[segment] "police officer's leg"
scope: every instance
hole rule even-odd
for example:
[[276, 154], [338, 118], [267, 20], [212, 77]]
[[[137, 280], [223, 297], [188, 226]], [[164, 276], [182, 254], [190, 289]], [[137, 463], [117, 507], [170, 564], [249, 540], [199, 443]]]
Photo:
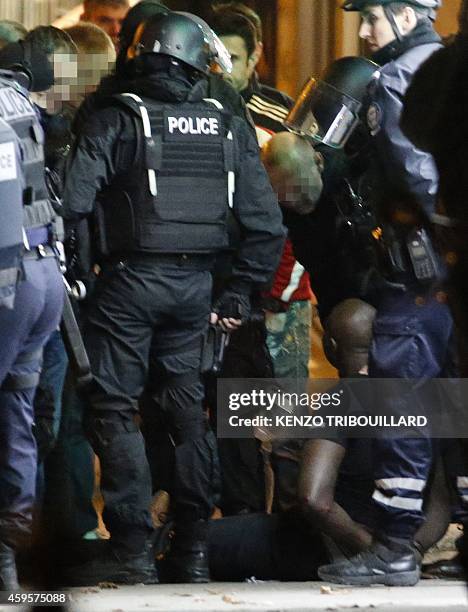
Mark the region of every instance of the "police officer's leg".
[[[444, 374], [447, 363], [451, 356], [450, 347], [452, 336], [452, 320], [447, 305], [439, 302], [431, 296], [418, 300], [416, 296], [407, 296], [400, 304], [378, 314], [374, 330], [374, 341], [371, 349], [369, 369], [370, 375], [375, 378], [431, 379]], [[375, 473], [376, 489], [373, 496], [379, 510], [381, 531], [392, 537], [411, 540], [424, 518], [422, 509], [423, 493], [430, 472], [432, 457], [432, 441], [422, 434], [419, 438], [401, 439], [380, 439], [375, 441]], [[386, 413], [399, 415], [424, 413], [426, 400], [424, 387], [409, 392], [407, 396], [384, 393], [380, 401], [388, 406]]]
[[84, 332], [85, 341], [90, 361], [93, 380], [86, 391], [84, 427], [93, 448], [99, 458], [101, 466], [101, 490], [105, 504], [103, 519], [111, 534], [111, 547], [107, 554], [71, 573], [70, 578], [75, 584], [93, 584], [105, 579], [123, 583], [153, 583], [157, 580], [151, 560], [151, 544], [152, 524], [149, 510], [151, 498], [151, 479], [142, 435], [136, 422], [137, 400], [144, 387], [153, 326], [157, 317], [155, 310], [158, 303], [157, 282], [151, 269], [140, 269], [136, 263], [120, 264], [104, 271], [98, 283]]
[[24, 262], [25, 278], [18, 287], [14, 311], [0, 309], [0, 328], [2, 340], [0, 344], [1, 383], [0, 394], [0, 484], [0, 590], [17, 587], [13, 551], [24, 542], [30, 534], [35, 493], [37, 458], [35, 440], [33, 434], [33, 401], [41, 367], [43, 346], [59, 322], [63, 298], [63, 288], [56, 262], [51, 258], [39, 260], [28, 260]]
[[179, 279], [172, 279], [173, 283], [175, 306], [174, 316], [155, 334], [151, 372], [161, 387], [153, 393], [157, 404], [164, 411], [175, 446], [174, 454], [175, 458], [173, 486], [170, 492], [176, 523], [176, 536], [171, 555], [169, 579], [184, 582], [206, 582], [209, 578], [206, 548], [206, 522], [214, 509], [214, 480], [216, 469], [216, 440], [214, 434], [209, 430], [203, 408], [204, 388], [200, 373], [202, 342], [207, 329], [210, 309], [211, 276], [208, 272], [192, 270], [181, 274]]

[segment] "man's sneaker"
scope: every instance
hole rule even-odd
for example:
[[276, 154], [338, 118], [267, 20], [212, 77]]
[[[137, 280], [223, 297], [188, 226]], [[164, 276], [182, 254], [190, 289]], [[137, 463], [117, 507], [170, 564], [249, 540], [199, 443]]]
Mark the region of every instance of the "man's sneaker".
[[466, 580], [466, 568], [464, 565], [462, 556], [459, 554], [451, 559], [441, 560], [430, 564], [423, 565], [422, 570], [422, 577], [432, 579], [464, 580]]
[[132, 585], [137, 584], [155, 584], [159, 583], [154, 561], [154, 554], [152, 546], [149, 541], [143, 552], [136, 554], [125, 553], [110, 546], [104, 555], [94, 559], [80, 566], [68, 568], [66, 580], [70, 586], [91, 586], [106, 582], [118, 584]]
[[391, 548], [380, 542], [375, 542], [369, 550], [354, 556], [347, 560], [330, 565], [319, 567], [318, 574], [323, 581], [339, 584], [366, 586], [376, 584], [382, 584], [388, 586], [414, 586], [420, 578], [420, 568], [414, 552], [409, 545]]

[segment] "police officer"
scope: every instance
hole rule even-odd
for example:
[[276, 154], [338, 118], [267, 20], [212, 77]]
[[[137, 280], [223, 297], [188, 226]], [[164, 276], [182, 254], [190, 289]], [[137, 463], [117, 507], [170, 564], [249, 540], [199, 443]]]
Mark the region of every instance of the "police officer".
[[[349, 56], [334, 61], [326, 69], [320, 79], [312, 78], [305, 84], [285, 122], [288, 129], [313, 143], [316, 153], [323, 158], [323, 189], [315, 210], [310, 214], [300, 215], [294, 210], [283, 210], [285, 224], [288, 228], [296, 257], [314, 280], [314, 292], [317, 298], [320, 317], [324, 323], [336, 305], [349, 298], [366, 298], [372, 283], [373, 258], [370, 253], [371, 240], [370, 233], [375, 226], [375, 219], [365, 197], [365, 186], [361, 179], [363, 171], [367, 166], [370, 152], [363, 103], [367, 96], [367, 87], [378, 67], [376, 63], [362, 57]], [[337, 110], [341, 111], [341, 117], [337, 121]]]
[[109, 99], [108, 106], [96, 112], [85, 125], [71, 155], [65, 186], [64, 209], [66, 218], [72, 221], [96, 211], [99, 228], [102, 265], [85, 333], [94, 380], [88, 391], [89, 409], [86, 418], [88, 434], [101, 463], [105, 523], [112, 535], [108, 554], [75, 572], [76, 582], [89, 583], [107, 580], [125, 583], [156, 582], [151, 553], [150, 478], [143, 440], [135, 420], [137, 401], [147, 381], [148, 368], [154, 376], [151, 384], [158, 387], [157, 403], [166, 414], [175, 447], [174, 486], [173, 496], [176, 534], [167, 568], [168, 580], [205, 583], [209, 578], [206, 550], [206, 522], [212, 511], [215, 438], [207, 429], [202, 409], [203, 390], [200, 375], [202, 341], [211, 316], [211, 270], [215, 254], [227, 246], [226, 218], [230, 206], [242, 229], [243, 239], [238, 250], [231, 281], [212, 312], [211, 321], [233, 330], [249, 315], [249, 296], [255, 285], [267, 281], [278, 262], [284, 234], [277, 202], [258, 156], [258, 148], [247, 124], [223, 111], [219, 103], [204, 99], [212, 52], [200, 25], [183, 14], [155, 15], [139, 28], [129, 53], [134, 59], [138, 77], [129, 83], [129, 92]]
[[[399, 127], [403, 96], [416, 70], [441, 44], [431, 24], [441, 0], [410, 0], [396, 3], [388, 0], [348, 0], [344, 5], [345, 10], [361, 11], [362, 22], [360, 36], [368, 42], [373, 59], [383, 66], [369, 86], [368, 127], [372, 138], [373, 162], [364, 177], [379, 220], [381, 240], [376, 241], [381, 279], [380, 287], [372, 299], [377, 312], [369, 361], [369, 376], [376, 378], [430, 379], [448, 373], [452, 322], [443, 294], [435, 289], [442, 273], [428, 230], [430, 213], [434, 212], [438, 182], [434, 164], [431, 156], [416, 149], [404, 136]], [[412, 544], [413, 537], [423, 518], [423, 494], [431, 467], [432, 441], [424, 436], [413, 439], [382, 439], [373, 441], [375, 489], [373, 496], [377, 513], [377, 528], [374, 542], [369, 551], [342, 563], [322, 568], [319, 574], [325, 580], [350, 584], [414, 585], [419, 577], [419, 568]], [[378, 401], [387, 413], [404, 414], [415, 409], [424, 410], [424, 384], [418, 389], [413, 385], [407, 393], [382, 392]]]
[[[48, 63], [46, 56], [35, 54], [20, 45], [15, 64], [22, 73], [0, 70], [0, 200], [2, 204], [2, 222], [0, 232], [0, 400], [0, 443], [2, 450], [0, 457], [0, 591], [18, 589], [15, 562], [15, 551], [30, 535], [35, 492], [36, 472], [36, 445], [33, 433], [33, 400], [40, 373], [43, 346], [60, 321], [63, 298], [63, 286], [53, 247], [56, 237], [55, 215], [48, 198], [44, 177], [42, 131], [35, 112], [23, 85], [42, 87], [45, 82], [41, 77], [34, 82], [33, 69], [39, 67], [39, 55], [44, 66]], [[29, 62], [24, 56], [28, 54], [35, 59]]]

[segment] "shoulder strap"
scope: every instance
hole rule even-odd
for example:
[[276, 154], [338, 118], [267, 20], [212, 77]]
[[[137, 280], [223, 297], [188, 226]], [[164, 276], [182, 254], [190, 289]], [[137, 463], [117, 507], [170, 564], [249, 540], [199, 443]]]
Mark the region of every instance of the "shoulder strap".
[[203, 101], [207, 102], [213, 105], [219, 110], [223, 110], [223, 106], [220, 101], [214, 98], [203, 98]]
[[[235, 183], [234, 161], [233, 138], [232, 130], [230, 128], [223, 143], [224, 162], [225, 170], [228, 175], [228, 200], [229, 208], [233, 208], [234, 203]], [[224, 110], [223, 106], [220, 101], [214, 98], [203, 98], [204, 101], [213, 105], [219, 110]]]
[[153, 137], [148, 111], [143, 101], [138, 95], [131, 93], [114, 94], [113, 98], [117, 99], [127, 107], [137, 114], [142, 119], [143, 131], [145, 142], [145, 161], [147, 169], [149, 190], [152, 196], [156, 197], [158, 193], [157, 186], [156, 170], [160, 169], [161, 163], [161, 152]]

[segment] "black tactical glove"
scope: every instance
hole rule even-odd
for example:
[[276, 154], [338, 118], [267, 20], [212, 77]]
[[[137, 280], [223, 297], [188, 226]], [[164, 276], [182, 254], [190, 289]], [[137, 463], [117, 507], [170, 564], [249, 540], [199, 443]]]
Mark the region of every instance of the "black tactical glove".
[[214, 304], [212, 311], [217, 314], [219, 319], [227, 319], [231, 318], [240, 320], [244, 323], [249, 320], [251, 311], [251, 303], [250, 298], [248, 295], [236, 293], [227, 289]]

